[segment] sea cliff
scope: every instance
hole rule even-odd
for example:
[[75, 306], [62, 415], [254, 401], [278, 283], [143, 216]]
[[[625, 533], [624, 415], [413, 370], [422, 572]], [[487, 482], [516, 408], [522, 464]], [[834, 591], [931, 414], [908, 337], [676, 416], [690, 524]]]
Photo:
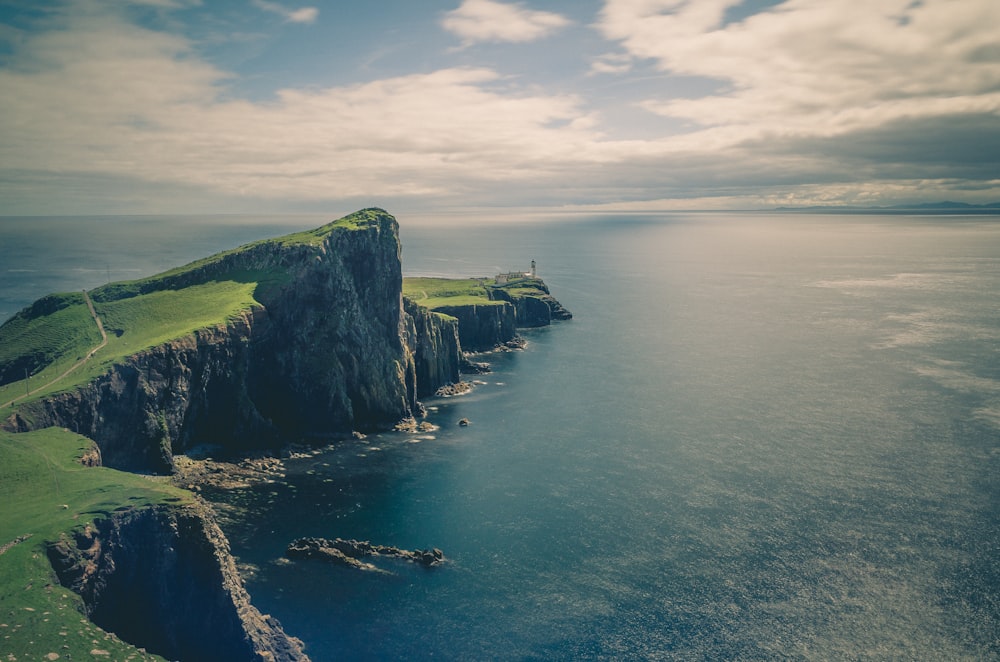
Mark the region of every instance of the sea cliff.
[[[254, 282], [254, 304], [228, 315], [225, 320], [116, 359], [104, 373], [74, 387], [18, 404], [2, 425], [6, 430], [23, 431], [51, 426], [66, 427], [98, 441], [105, 464], [122, 469], [170, 472], [173, 454], [207, 442], [238, 452], [311, 438], [329, 438], [359, 430], [385, 429], [420, 412], [417, 395], [432, 393], [439, 385], [455, 380], [459, 357], [453, 324], [443, 318], [404, 308], [397, 220], [381, 210], [365, 210], [301, 239], [282, 238], [256, 243], [147, 280], [109, 285], [91, 292], [98, 313], [122, 302], [166, 291], [184, 293], [187, 289], [226, 280]], [[130, 328], [118, 329], [127, 338]]]
[[196, 662], [221, 660], [302, 662], [308, 660], [300, 641], [287, 635], [275, 619], [261, 614], [251, 603], [237, 570], [226, 539], [209, 511], [199, 506], [163, 506], [122, 510], [49, 544], [47, 553], [61, 584], [82, 595], [87, 616], [97, 625], [166, 658]]
[[[249, 244], [149, 278], [105, 285], [90, 292], [48, 296], [0, 327], [0, 386], [7, 394], [29, 392], [0, 406], [0, 440], [2, 450], [35, 463], [34, 474], [12, 466], [9, 478], [24, 482], [24, 499], [45, 502], [46, 512], [56, 512], [51, 495], [26, 477], [55, 471], [46, 453], [43, 465], [30, 440], [76, 433], [94, 442], [82, 454], [85, 465], [148, 473], [172, 473], [175, 454], [206, 443], [235, 455], [310, 440], [330, 440], [358, 431], [386, 430], [424, 414], [419, 399], [461, 382], [465, 351], [485, 350], [514, 339], [518, 326], [539, 326], [569, 316], [537, 278], [512, 287], [485, 287], [479, 278], [472, 299], [440, 295], [433, 307], [422, 297], [404, 296], [397, 220], [381, 209], [366, 209], [315, 230]], [[161, 495], [140, 506], [128, 495], [56, 522], [45, 540], [47, 555], [62, 584], [78, 592], [92, 621], [128, 641], [168, 657], [189, 660], [306, 660], [301, 643], [250, 604], [224, 537], [209, 511], [186, 492], [164, 504]], [[33, 391], [16, 380], [21, 371], [59, 376]], [[85, 525], [76, 523], [83, 512], [101, 513]], [[69, 515], [73, 504], [58, 507]], [[23, 535], [7, 544], [22, 545]]]

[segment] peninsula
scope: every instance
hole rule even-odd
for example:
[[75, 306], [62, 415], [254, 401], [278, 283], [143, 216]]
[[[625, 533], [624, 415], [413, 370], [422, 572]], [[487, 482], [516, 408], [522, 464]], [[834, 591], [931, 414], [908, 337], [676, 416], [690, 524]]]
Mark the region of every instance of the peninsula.
[[[209, 509], [192, 494], [154, 477], [173, 473], [175, 455], [207, 442], [234, 456], [299, 443], [324, 443], [359, 432], [385, 430], [425, 415], [419, 399], [460, 381], [465, 351], [482, 351], [514, 340], [516, 329], [571, 317], [538, 278], [402, 279], [397, 221], [382, 209], [366, 209], [313, 230], [248, 244], [148, 278], [105, 285], [88, 292], [48, 295], [0, 326], [0, 478], [14, 505], [0, 517], [0, 606], [13, 641], [28, 655], [46, 655], [32, 644], [74, 640], [73, 651], [99, 641], [94, 650], [129, 650], [132, 644], [168, 658], [307, 660], [301, 644], [251, 606], [224, 538]], [[70, 637], [79, 627], [78, 609], [111, 635]], [[200, 592], [201, 611], [179, 604], [181, 596]], [[206, 626], [213, 632], [216, 649], [204, 651]]]

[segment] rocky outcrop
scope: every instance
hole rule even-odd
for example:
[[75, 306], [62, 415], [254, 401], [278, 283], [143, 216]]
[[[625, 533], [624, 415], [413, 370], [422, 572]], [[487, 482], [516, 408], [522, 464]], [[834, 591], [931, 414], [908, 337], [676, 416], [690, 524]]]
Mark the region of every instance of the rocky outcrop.
[[282, 264], [292, 282], [262, 299], [271, 321], [268, 334], [255, 342], [256, 359], [251, 367], [249, 395], [265, 418], [273, 422], [285, 436], [318, 436], [385, 428], [413, 414], [417, 407], [412, 358], [403, 341], [402, 278], [397, 222], [392, 216], [380, 210], [367, 210], [375, 216], [366, 229], [333, 232], [319, 245], [298, 248], [293, 255], [281, 256]]
[[167, 658], [189, 661], [239, 660], [254, 661], [307, 661], [301, 641], [287, 635], [274, 618], [263, 615], [252, 605], [240, 579], [224, 536], [209, 514], [197, 506], [163, 506], [119, 511], [49, 545], [48, 554], [61, 583], [82, 595], [86, 611], [93, 622], [130, 643]]
[[[178, 290], [216, 280], [247, 280], [258, 283], [254, 298], [261, 304], [215, 327], [203, 329], [125, 358], [98, 377], [78, 388], [22, 404], [1, 426], [11, 432], [63, 426], [97, 441], [104, 464], [115, 468], [166, 473], [173, 470], [173, 454], [206, 442], [237, 454], [312, 438], [327, 439], [391, 427], [423, 413], [418, 399], [434, 394], [440, 386], [459, 383], [464, 351], [486, 351], [515, 341], [517, 326], [536, 326], [569, 316], [539, 279], [524, 278], [506, 287], [486, 287], [492, 301], [472, 305], [440, 306], [433, 312], [403, 298], [398, 226], [391, 214], [372, 208], [312, 232], [254, 243], [148, 279], [106, 285], [90, 293], [96, 305], [167, 289]], [[45, 298], [35, 305], [43, 312], [54, 304]]]
[[[440, 288], [440, 282], [447, 283], [447, 279], [431, 279], [444, 295], [435, 293], [432, 311], [456, 320], [461, 349], [467, 352], [481, 352], [506, 347], [517, 338], [517, 329], [550, 325], [553, 320], [567, 320], [573, 317], [550, 293], [545, 283], [540, 278], [524, 276], [498, 283], [485, 278], [458, 280], [459, 285], [450, 296], [447, 287]], [[406, 301], [407, 311], [412, 315], [427, 311], [420, 300]], [[460, 368], [462, 372], [472, 373], [481, 372], [482, 368], [466, 361]], [[421, 289], [424, 298], [428, 298], [427, 293]], [[478, 285], [470, 285], [470, 281], [476, 281]], [[429, 388], [421, 393], [431, 392]]]
[[445, 563], [445, 558], [442, 551], [436, 548], [423, 550], [405, 550], [394, 546], [376, 545], [367, 541], [347, 540], [339, 538], [331, 540], [323, 538], [301, 538], [290, 543], [286, 550], [286, 556], [291, 559], [318, 559], [366, 571], [381, 571], [378, 567], [360, 560], [369, 557], [386, 557], [406, 560], [427, 567], [434, 567]]

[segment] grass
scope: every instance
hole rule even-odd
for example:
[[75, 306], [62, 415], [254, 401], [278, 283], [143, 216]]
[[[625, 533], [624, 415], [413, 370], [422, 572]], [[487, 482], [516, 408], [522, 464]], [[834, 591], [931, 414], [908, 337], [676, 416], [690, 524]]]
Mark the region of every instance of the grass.
[[[211, 256], [151, 277], [108, 284], [89, 293], [108, 334], [108, 343], [85, 364], [49, 387], [18, 402], [32, 401], [54, 393], [73, 389], [100, 375], [116, 362], [137, 352], [180, 338], [197, 330], [221, 325], [245, 311], [263, 304], [279, 288], [290, 281], [290, 275], [281, 268], [262, 268], [258, 270], [226, 270], [224, 258], [264, 245], [286, 247], [320, 245], [333, 231], [357, 231], [373, 226], [385, 212], [377, 209], [365, 209], [315, 229], [259, 241]], [[0, 366], [9, 366], [15, 380], [0, 387], [0, 404], [7, 403], [57, 378], [100, 343], [101, 339], [81, 292], [46, 296], [0, 327]], [[0, 407], [0, 419], [12, 412], [12, 407]], [[25, 366], [31, 375], [26, 386], [23, 376]]]
[[90, 651], [107, 651], [111, 656], [102, 659], [161, 659], [141, 652], [92, 624], [81, 613], [82, 601], [75, 593], [58, 585], [45, 551], [45, 542], [57, 540], [61, 534], [86, 526], [118, 509], [170, 503], [187, 503], [192, 499], [191, 494], [160, 480], [103, 468], [88, 468], [79, 463], [78, 458], [90, 448], [92, 441], [57, 427], [33, 432], [18, 434], [0, 433], [0, 545], [4, 545], [21, 536], [30, 535], [28, 539], [0, 554], [0, 649], [5, 655], [2, 660], [33, 660], [58, 659], [49, 655], [56, 654], [62, 659], [96, 659]]
[[[163, 290], [119, 300], [95, 303], [95, 308], [108, 334], [108, 343], [89, 361], [68, 376], [26, 400], [31, 401], [52, 393], [71, 389], [87, 382], [106, 371], [112, 364], [139, 351], [182, 337], [196, 330], [217, 325], [259, 304], [254, 295], [260, 283], [227, 280], [210, 282], [178, 290]], [[51, 361], [28, 381], [33, 385], [47, 384], [100, 343], [99, 331], [81, 295], [78, 301], [52, 315], [34, 320], [28, 326], [34, 333], [7, 334], [9, 323], [0, 328], [0, 344], [11, 354], [35, 351], [39, 338], [54, 338], [44, 346], [53, 347]], [[24, 394], [26, 390], [23, 379], [0, 387], [0, 402], [5, 403]]]
[[[82, 293], [68, 293], [47, 296], [10, 320], [0, 328], [0, 365], [15, 366], [13, 375], [20, 384], [16, 394], [23, 394], [25, 390], [23, 383], [25, 367], [32, 375], [47, 366], [54, 377], [100, 343], [101, 337], [85, 303]], [[0, 386], [0, 403], [9, 400]], [[29, 381], [37, 385], [44, 383], [40, 377]]]
[[480, 305], [484, 306], [503, 305], [503, 301], [494, 301], [490, 300], [482, 279], [455, 279], [415, 277], [403, 279], [403, 295], [418, 304], [431, 310], [445, 306]]

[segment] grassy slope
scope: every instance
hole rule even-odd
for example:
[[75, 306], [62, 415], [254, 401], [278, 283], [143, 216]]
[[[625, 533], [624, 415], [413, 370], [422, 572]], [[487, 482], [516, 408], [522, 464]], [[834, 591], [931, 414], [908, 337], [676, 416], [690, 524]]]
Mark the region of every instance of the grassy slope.
[[[366, 228], [380, 211], [364, 210], [315, 229], [248, 244], [151, 277], [106, 285], [91, 292], [95, 307], [108, 333], [109, 343], [83, 366], [44, 391], [31, 396], [32, 400], [84, 384], [126, 356], [183, 336], [195, 330], [221, 324], [259, 303], [261, 290], [281, 284], [288, 276], [278, 271], [234, 272], [214, 280], [179, 289], [171, 289], [171, 281], [185, 274], [211, 265], [234, 253], [266, 243], [282, 246], [317, 245], [335, 229], [356, 230]], [[24, 311], [0, 327], [0, 363], [9, 362], [24, 354], [44, 352], [46, 366], [28, 379], [31, 389], [50, 382], [100, 343], [100, 335], [81, 294], [54, 295], [65, 307], [55, 312], [27, 319]], [[0, 403], [5, 403], [26, 393], [25, 381], [20, 380], [0, 387]], [[5, 417], [12, 409], [0, 407], [0, 417]]]
[[403, 295], [420, 305], [431, 310], [441, 306], [479, 305], [485, 306], [494, 305], [503, 305], [502, 301], [491, 301], [481, 280], [473, 278], [468, 279], [420, 278], [403, 278]]
[[118, 508], [189, 501], [190, 494], [157, 479], [100, 468], [83, 467], [77, 459], [90, 448], [91, 440], [57, 428], [15, 435], [0, 432], [0, 546], [26, 534], [31, 537], [0, 555], [0, 649], [6, 656], [2, 659], [43, 660], [50, 653], [57, 653], [64, 659], [92, 659], [91, 650], [109, 651], [111, 659], [160, 659], [136, 653], [135, 649], [90, 623], [80, 612], [81, 600], [76, 594], [58, 585], [44, 550], [44, 541], [58, 539], [60, 534], [86, 525]]

